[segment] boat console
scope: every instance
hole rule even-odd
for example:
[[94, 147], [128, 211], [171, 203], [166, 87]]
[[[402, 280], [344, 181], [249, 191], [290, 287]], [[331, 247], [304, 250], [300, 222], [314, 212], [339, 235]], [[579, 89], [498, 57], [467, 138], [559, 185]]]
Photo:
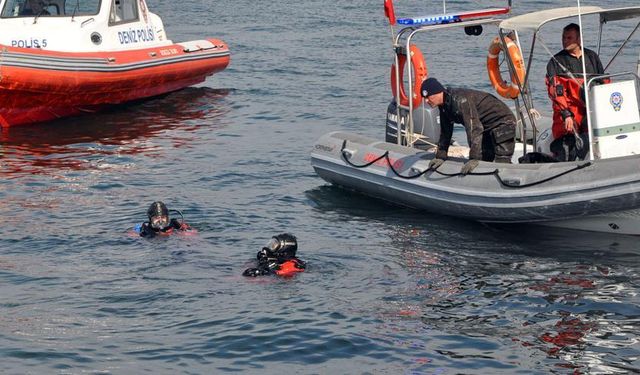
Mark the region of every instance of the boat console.
[[640, 154], [640, 114], [638, 102], [638, 77], [631, 73], [634, 78], [605, 84], [590, 86], [590, 104], [594, 154], [595, 159], [602, 159]]
[[12, 47], [27, 48], [35, 48], [67, 52], [88, 52], [118, 50], [126, 50], [171, 45], [171, 41], [167, 39], [161, 18], [148, 10], [144, 0], [110, 0], [106, 1], [92, 0], [0, 0], [0, 44]]

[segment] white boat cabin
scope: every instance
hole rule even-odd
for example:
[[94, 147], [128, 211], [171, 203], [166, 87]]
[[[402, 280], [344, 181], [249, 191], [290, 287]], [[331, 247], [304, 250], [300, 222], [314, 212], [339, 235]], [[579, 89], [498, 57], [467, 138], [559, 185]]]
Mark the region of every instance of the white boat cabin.
[[37, 48], [45, 50], [73, 52], [88, 52], [126, 50], [164, 46], [173, 44], [167, 39], [161, 18], [148, 10], [145, 0], [0, 0], [0, 45], [25, 48]]

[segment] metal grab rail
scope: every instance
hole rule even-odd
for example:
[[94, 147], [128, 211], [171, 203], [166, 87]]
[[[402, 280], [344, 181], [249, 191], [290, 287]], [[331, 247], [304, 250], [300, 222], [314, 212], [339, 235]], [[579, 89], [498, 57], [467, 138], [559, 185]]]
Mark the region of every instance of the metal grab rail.
[[[404, 83], [400, 81], [399, 63], [396, 51], [397, 48], [404, 48], [408, 54], [412, 38], [417, 34], [421, 32], [457, 27], [463, 27], [485, 25], [493, 24], [497, 26], [502, 20], [493, 18], [480, 19], [450, 23], [429, 25], [425, 25], [417, 27], [406, 27], [399, 31], [395, 38], [393, 46], [394, 51], [396, 84], [396, 92], [399, 96], [400, 88]], [[405, 126], [405, 145], [412, 146], [412, 138], [414, 133], [413, 110], [414, 110], [412, 100], [414, 94], [412, 78], [413, 76], [413, 68], [410, 62], [410, 56], [407, 56], [408, 63], [406, 64], [408, 84], [409, 89], [406, 94], [410, 98], [408, 106], [401, 106], [400, 101], [396, 100], [397, 104], [396, 113], [399, 120], [401, 107], [407, 108], [410, 114]], [[398, 131], [397, 144], [402, 145], [402, 136], [400, 131]], [[403, 36], [408, 33], [404, 45], [401, 43]], [[398, 128], [401, 126], [398, 123]]]

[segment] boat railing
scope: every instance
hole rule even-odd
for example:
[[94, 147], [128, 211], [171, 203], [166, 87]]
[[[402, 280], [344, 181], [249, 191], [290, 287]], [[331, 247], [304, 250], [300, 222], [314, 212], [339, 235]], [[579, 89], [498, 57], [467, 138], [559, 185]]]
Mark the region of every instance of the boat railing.
[[[430, 24], [417, 24], [399, 30], [394, 39], [394, 52], [401, 51], [405, 53], [410, 50], [411, 46], [412, 40], [417, 34], [432, 31], [446, 29], [454, 27], [461, 27], [468, 28], [486, 25], [498, 25], [502, 20], [494, 18], [482, 18], [480, 19], [467, 20], [448, 23]], [[406, 126], [405, 139], [406, 145], [410, 146], [413, 142], [414, 125], [412, 116], [409, 116]], [[407, 77], [408, 97], [412, 98], [414, 94], [413, 89], [413, 69], [412, 64], [407, 63], [406, 67], [407, 71]], [[404, 84], [400, 79], [400, 77], [398, 53], [394, 53], [395, 57], [396, 92], [400, 92], [400, 85]], [[402, 108], [407, 109], [412, 114], [414, 109], [412, 100], [409, 100], [408, 105], [402, 105], [397, 100], [397, 115], [400, 119], [400, 112]], [[402, 136], [397, 136], [397, 144], [403, 144]], [[398, 134], [403, 134], [399, 131]]]

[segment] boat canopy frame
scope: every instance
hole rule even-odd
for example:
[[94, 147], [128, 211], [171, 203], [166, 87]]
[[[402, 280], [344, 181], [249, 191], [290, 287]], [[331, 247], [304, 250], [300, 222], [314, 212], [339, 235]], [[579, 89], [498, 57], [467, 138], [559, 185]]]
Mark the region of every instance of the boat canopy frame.
[[[526, 112], [522, 114], [522, 108], [518, 105], [516, 109], [521, 119], [528, 118], [533, 132], [533, 146], [535, 151], [538, 133], [533, 98], [529, 89], [530, 76], [534, 53], [537, 41], [544, 45], [538, 35], [541, 28], [550, 22], [591, 15], [599, 15], [599, 23], [597, 53], [600, 54], [603, 27], [605, 23], [640, 18], [640, 6], [607, 9], [596, 6], [587, 6], [583, 7], [571, 7], [550, 9], [529, 13], [508, 18], [499, 23], [499, 34], [503, 47], [506, 47], [505, 38], [509, 35], [513, 35], [520, 46], [519, 32], [532, 32], [531, 48], [526, 63], [524, 82], [519, 82], [514, 72], [514, 63], [507, 53], [505, 59], [518, 87]], [[585, 100], [587, 124], [590, 147], [589, 148], [590, 159], [594, 161], [592, 129], [588, 89], [594, 83], [596, 79], [609, 78], [613, 76], [629, 75], [633, 76], [637, 87], [640, 81], [639, 72], [631, 71], [613, 74], [604, 74], [586, 81]], [[636, 26], [629, 34], [606, 65], [605, 70], [612, 64], [629, 41], [640, 27], [640, 19]], [[526, 124], [523, 120], [522, 125], [526, 131]]]
[[[481, 18], [456, 22], [425, 25], [416, 25], [405, 27], [398, 31], [393, 40], [395, 72], [396, 84], [395, 92], [400, 93], [400, 85], [403, 85], [400, 79], [400, 70], [398, 50], [402, 50], [405, 54], [409, 52], [413, 38], [418, 34], [426, 32], [454, 28], [463, 28], [490, 25], [498, 27], [502, 19], [494, 18]], [[409, 114], [404, 138], [398, 124], [397, 137], [397, 144], [403, 145], [403, 137], [407, 146], [412, 147], [413, 143], [413, 131], [414, 127], [413, 120], [413, 116]], [[408, 95], [409, 99], [413, 97], [413, 68], [410, 62], [407, 65], [407, 75]], [[400, 113], [402, 106], [397, 99], [396, 114], [400, 119]], [[413, 101], [409, 100], [408, 106], [403, 106], [408, 109], [410, 114], [413, 113]]]

